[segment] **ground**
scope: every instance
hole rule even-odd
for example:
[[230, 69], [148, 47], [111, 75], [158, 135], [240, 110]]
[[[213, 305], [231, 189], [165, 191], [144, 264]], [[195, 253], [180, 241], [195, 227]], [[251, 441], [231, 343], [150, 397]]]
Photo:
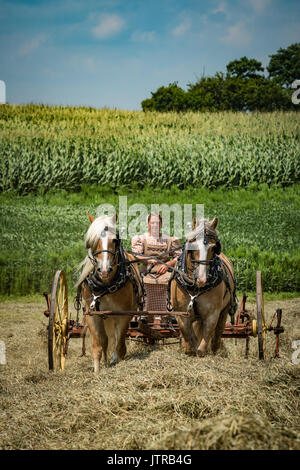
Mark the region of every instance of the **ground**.
[[[217, 355], [208, 354], [205, 358], [186, 357], [179, 344], [147, 346], [129, 341], [125, 360], [115, 366], [102, 368], [99, 376], [94, 377], [88, 337], [87, 357], [80, 357], [81, 339], [71, 339], [65, 372], [48, 371], [47, 356], [47, 320], [43, 313], [46, 307], [45, 301], [2, 301], [0, 308], [0, 340], [6, 344], [7, 364], [0, 367], [0, 449], [238, 449], [300, 449], [299, 406], [299, 366], [292, 361], [292, 342], [300, 339], [300, 298], [288, 300], [265, 301], [265, 314], [269, 322], [276, 308], [282, 308], [285, 331], [280, 338], [280, 358], [274, 359], [275, 338], [273, 333], [267, 334], [267, 359], [259, 362], [257, 338], [251, 338], [249, 359], [244, 358], [245, 340], [224, 339], [224, 346]], [[248, 308], [255, 314], [255, 303], [248, 303]]]

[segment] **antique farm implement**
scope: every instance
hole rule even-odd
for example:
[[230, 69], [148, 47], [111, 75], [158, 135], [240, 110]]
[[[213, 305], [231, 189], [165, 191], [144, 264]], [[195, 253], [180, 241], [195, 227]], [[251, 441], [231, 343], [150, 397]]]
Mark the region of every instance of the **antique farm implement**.
[[[85, 355], [85, 337], [87, 328], [85, 319], [87, 315], [99, 315], [104, 319], [112, 315], [128, 315], [132, 316], [127, 333], [127, 339], [144, 342], [150, 344], [160, 341], [164, 342], [168, 339], [174, 339], [178, 342], [181, 336], [176, 316], [188, 316], [189, 312], [171, 311], [157, 311], [153, 310], [145, 311], [122, 311], [100, 310], [85, 311], [77, 297], [75, 301], [76, 318], [72, 319], [69, 312], [67, 283], [64, 271], [58, 270], [55, 275], [52, 288], [51, 295], [44, 293], [47, 304], [47, 309], [43, 314], [49, 318], [48, 333], [48, 357], [49, 369], [53, 370], [64, 369], [68, 350], [68, 345], [71, 338], [82, 338], [82, 354]], [[276, 337], [275, 358], [279, 356], [279, 335], [285, 330], [281, 325], [282, 310], [278, 308], [274, 313], [271, 323], [267, 325], [264, 314], [264, 308], [261, 271], [256, 272], [256, 318], [251, 318], [246, 308], [247, 295], [243, 294], [237, 313], [236, 321], [231, 317], [231, 323], [226, 323], [222, 336], [224, 338], [233, 338], [246, 339], [245, 357], [248, 357], [250, 337], [258, 338], [258, 359], [266, 359], [266, 338], [267, 332], [273, 331]], [[275, 316], [277, 321], [276, 326], [272, 326]], [[171, 345], [174, 342], [166, 342]]]

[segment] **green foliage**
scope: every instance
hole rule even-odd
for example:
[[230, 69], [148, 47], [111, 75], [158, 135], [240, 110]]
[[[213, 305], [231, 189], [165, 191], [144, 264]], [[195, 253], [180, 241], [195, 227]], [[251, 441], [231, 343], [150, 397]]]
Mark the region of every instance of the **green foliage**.
[[[299, 149], [299, 116], [295, 113], [233, 113], [229, 112], [207, 113], [150, 113], [41, 106], [22, 106], [2, 105], [0, 109], [0, 240], [0, 294], [24, 295], [50, 290], [55, 270], [66, 269], [70, 287], [74, 285], [77, 275], [74, 268], [85, 257], [84, 236], [88, 227], [87, 211], [96, 214], [96, 206], [105, 202], [118, 207], [118, 195], [127, 195], [129, 205], [136, 203], [146, 204], [150, 211], [150, 203], [205, 204], [206, 217], [218, 216], [220, 220], [219, 230], [224, 252], [233, 259], [237, 278], [238, 290], [255, 291], [255, 271], [260, 268], [264, 274], [264, 289], [269, 292], [299, 290], [299, 187], [294, 184], [299, 181], [300, 166]], [[238, 90], [245, 79], [232, 76], [225, 84]], [[204, 93], [205, 99], [213, 96], [213, 83], [206, 81], [205, 86], [211, 87], [211, 93]], [[201, 87], [194, 87], [190, 93], [199, 93], [201, 98]], [[223, 76], [219, 75], [217, 79], [221, 90]], [[236, 91], [238, 110], [240, 97]], [[130, 247], [130, 239], [124, 245]]]
[[264, 68], [262, 67], [262, 63], [254, 59], [249, 59], [245, 56], [240, 59], [229, 62], [226, 66], [228, 74], [236, 77], [248, 79], [246, 78], [255, 78], [262, 76], [256, 72], [263, 72]]
[[286, 48], [281, 48], [274, 54], [270, 55], [270, 61], [267, 67], [269, 74], [270, 78], [280, 85], [283, 85], [287, 87], [290, 87], [294, 80], [299, 79], [300, 69], [300, 43], [295, 43]]
[[23, 195], [32, 192], [41, 195], [53, 190], [80, 191], [82, 185], [95, 184], [112, 188], [157, 186], [170, 188], [174, 185], [181, 189], [191, 186], [213, 188], [224, 186], [228, 188], [247, 187], [254, 183], [272, 185], [289, 185], [299, 181], [300, 164], [299, 153], [299, 120], [294, 113], [289, 114], [275, 113], [271, 115], [220, 113], [216, 115], [189, 113], [179, 115], [173, 112], [168, 114], [29, 106], [16, 106], [4, 105], [0, 111], [0, 192], [14, 191]]
[[178, 112], [186, 110], [186, 102], [184, 89], [179, 88], [176, 81], [167, 87], [160, 87], [156, 92], [152, 92], [152, 98], [144, 100], [141, 104], [143, 111], [149, 110], [166, 111], [176, 111]]
[[152, 94], [152, 98], [142, 102], [143, 110], [170, 111], [178, 111], [191, 110], [195, 112], [200, 111], [226, 111], [230, 110], [237, 111], [270, 111], [295, 109], [291, 101], [291, 93], [284, 89], [273, 81], [262, 76], [249, 71], [245, 72], [239, 71], [235, 74], [226, 74], [218, 73], [212, 77], [202, 77], [199, 81], [194, 84], [188, 84], [188, 92], [178, 88], [176, 94], [173, 92], [174, 88], [170, 86], [168, 88], [162, 87]]
[[[75, 267], [85, 258], [84, 236], [89, 226], [88, 211], [96, 216], [96, 209], [99, 204], [105, 202], [113, 205], [118, 212], [119, 195], [126, 194], [128, 207], [137, 202], [146, 205], [149, 211], [152, 204], [193, 204], [194, 209], [199, 204], [205, 204], [205, 216], [211, 218], [215, 216], [219, 218], [218, 230], [222, 245], [222, 251], [233, 260], [238, 290], [255, 291], [255, 274], [258, 269], [263, 271], [264, 287], [265, 292], [290, 292], [299, 291], [300, 283], [300, 266], [299, 243], [300, 220], [299, 215], [300, 187], [296, 185], [288, 188], [270, 188], [253, 184], [252, 189], [228, 190], [224, 189], [210, 190], [203, 188], [190, 188], [180, 191], [176, 188], [159, 190], [148, 187], [143, 190], [125, 191], [121, 189], [118, 195], [108, 188], [97, 186], [84, 186], [80, 193], [53, 192], [39, 197], [31, 195], [21, 197], [7, 194], [0, 195], [1, 246], [0, 259], [0, 295], [26, 295], [50, 290], [55, 271], [60, 268], [66, 270], [70, 292], [74, 293], [74, 284], [78, 276]], [[130, 239], [124, 241], [125, 247], [130, 248]]]
[[264, 69], [261, 63], [255, 59], [250, 59], [245, 56], [227, 63], [227, 75], [220, 72], [211, 77], [203, 77], [193, 84], [189, 82], [187, 92], [177, 86], [177, 81], [167, 87], [161, 87], [155, 92], [151, 92], [152, 98], [144, 100], [141, 105], [144, 110], [164, 112], [171, 111], [183, 111], [187, 110], [198, 111], [223, 111], [227, 110], [240, 111], [254, 111], [299, 110], [291, 101], [291, 90], [287, 90], [283, 85], [290, 86], [293, 81], [298, 78], [297, 74], [300, 69], [300, 43], [290, 45], [287, 49], [280, 49], [277, 54], [271, 55], [271, 59], [268, 67], [269, 79], [263, 75]]

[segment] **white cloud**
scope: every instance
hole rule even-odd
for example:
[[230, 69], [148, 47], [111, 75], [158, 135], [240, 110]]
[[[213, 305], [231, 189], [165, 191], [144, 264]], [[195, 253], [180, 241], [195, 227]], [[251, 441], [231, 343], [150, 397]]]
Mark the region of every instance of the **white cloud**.
[[82, 55], [72, 55], [69, 59], [68, 64], [73, 68], [77, 70], [83, 70], [89, 72], [95, 72], [97, 68], [101, 65], [101, 61], [98, 59], [93, 58], [95, 57], [86, 57]]
[[248, 0], [248, 1], [257, 13], [261, 12], [266, 9], [266, 7], [270, 4], [272, 0]]
[[134, 31], [131, 36], [132, 41], [137, 42], [152, 42], [155, 40], [156, 36], [156, 35], [155, 31]]
[[185, 19], [187, 20], [182, 21], [177, 27], [173, 29], [172, 34], [175, 36], [180, 36], [187, 32], [191, 27], [191, 23], [189, 19]]
[[99, 18], [99, 22], [97, 26], [92, 29], [92, 32], [95, 37], [99, 39], [103, 39], [114, 36], [120, 32], [123, 28], [125, 23], [123, 19], [119, 16], [115, 14], [104, 14]]
[[251, 42], [252, 38], [251, 34], [245, 29], [245, 24], [240, 22], [228, 28], [225, 36], [222, 37], [223, 42], [224, 42], [230, 45], [243, 46], [247, 45]]
[[40, 47], [40, 46], [47, 38], [47, 36], [43, 34], [40, 35], [35, 37], [25, 42], [19, 49], [19, 55], [24, 56], [28, 55], [29, 54]]
[[222, 0], [215, 9], [212, 10], [212, 14], [215, 14], [222, 13], [226, 15], [228, 14], [226, 2]]

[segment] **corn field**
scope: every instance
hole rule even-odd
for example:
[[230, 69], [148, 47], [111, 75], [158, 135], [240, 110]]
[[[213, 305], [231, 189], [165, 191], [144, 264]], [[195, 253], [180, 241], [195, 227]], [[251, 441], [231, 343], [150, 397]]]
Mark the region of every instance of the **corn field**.
[[213, 189], [221, 186], [229, 188], [244, 187], [262, 183], [286, 186], [299, 181], [300, 171], [300, 121], [298, 113], [235, 114], [231, 113], [188, 113], [180, 115], [175, 113], [148, 113], [86, 108], [72, 108], [39, 106], [33, 105], [24, 106], [2, 105], [0, 109], [0, 192], [15, 191], [21, 195], [40, 191], [45, 192], [54, 189], [79, 190], [82, 184], [109, 185], [113, 188], [133, 185], [137, 187], [154, 186], [169, 188], [204, 187]]

